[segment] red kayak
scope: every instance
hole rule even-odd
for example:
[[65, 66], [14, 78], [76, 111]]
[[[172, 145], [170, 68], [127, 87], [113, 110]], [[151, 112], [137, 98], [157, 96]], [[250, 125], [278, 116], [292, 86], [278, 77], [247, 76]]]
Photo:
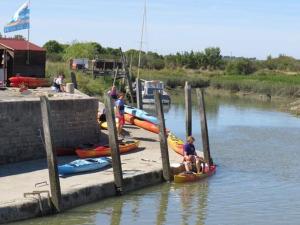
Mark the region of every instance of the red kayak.
[[19, 76], [14, 76], [9, 78], [10, 84], [10, 86], [15, 87], [22, 87], [23, 85], [29, 88], [45, 87], [49, 87], [50, 85], [50, 83], [48, 79], [44, 78], [27, 77]]

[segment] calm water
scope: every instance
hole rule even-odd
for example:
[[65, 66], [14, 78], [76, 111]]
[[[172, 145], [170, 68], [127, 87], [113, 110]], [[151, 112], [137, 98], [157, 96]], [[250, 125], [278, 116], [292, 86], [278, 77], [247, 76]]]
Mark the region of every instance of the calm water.
[[[216, 175], [202, 182], [180, 185], [166, 184], [134, 192], [122, 197], [109, 199], [101, 202], [78, 208], [57, 216], [23, 222], [18, 224], [47, 224], [51, 225], [68, 224], [77, 225], [98, 224], [173, 224], [238, 225], [247, 224], [252, 225], [279, 224], [300, 224], [300, 178], [299, 173], [300, 151], [300, 119], [288, 114], [279, 112], [269, 103], [260, 103], [243, 99], [206, 97], [207, 107], [209, 132], [212, 155], [218, 166]], [[167, 124], [170, 129], [179, 136], [184, 137], [184, 106], [179, 97], [166, 113]], [[200, 134], [200, 123], [197, 108], [193, 112], [193, 132], [197, 140], [197, 146], [201, 149]]]

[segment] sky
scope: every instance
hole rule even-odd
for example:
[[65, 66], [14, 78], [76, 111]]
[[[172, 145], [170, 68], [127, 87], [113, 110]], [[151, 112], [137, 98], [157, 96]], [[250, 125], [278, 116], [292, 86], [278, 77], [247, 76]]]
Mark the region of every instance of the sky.
[[[186, 51], [201, 51], [207, 47], [220, 47], [223, 55], [265, 58], [269, 55], [276, 56], [283, 53], [300, 59], [300, 0], [147, 0], [147, 20], [143, 51], [155, 51], [161, 54], [167, 54]], [[122, 47], [123, 51], [133, 48], [138, 49], [141, 33], [144, 0], [48, 0], [31, 0], [31, 21], [30, 40], [38, 45], [42, 45], [49, 40], [56, 40], [63, 43], [70, 43], [74, 41], [95, 41], [106, 47]], [[2, 34], [4, 25], [9, 22], [17, 9], [23, 4], [26, 0], [0, 0], [0, 30]], [[27, 35], [27, 31], [19, 31], [12, 33], [8, 33], [7, 36], [18, 34]]]

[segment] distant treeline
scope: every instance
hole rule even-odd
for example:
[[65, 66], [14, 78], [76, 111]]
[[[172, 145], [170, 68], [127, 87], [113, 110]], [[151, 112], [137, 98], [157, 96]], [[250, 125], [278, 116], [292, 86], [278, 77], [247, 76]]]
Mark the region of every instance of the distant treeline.
[[[269, 71], [290, 72], [300, 72], [300, 61], [292, 57], [284, 55], [280, 55], [275, 58], [268, 56], [266, 60], [258, 60], [255, 58], [250, 58], [222, 56], [220, 48], [216, 47], [205, 48], [204, 51], [195, 51], [176, 53], [177, 54], [162, 55], [150, 51], [141, 53], [141, 67], [145, 69], [153, 69], [157, 70], [166, 69], [176, 69], [181, 68], [199, 70], [217, 70], [224, 71], [225, 74], [234, 75], [243, 75], [256, 74], [263, 75]], [[99, 43], [93, 42], [75, 42], [71, 44], [62, 44], [54, 40], [50, 40], [43, 46], [47, 51], [47, 61], [58, 62], [67, 61], [73, 58], [104, 59], [120, 59], [121, 55], [120, 49], [102, 47]], [[132, 49], [125, 52], [129, 64], [131, 64], [134, 68], [138, 66], [139, 51]]]

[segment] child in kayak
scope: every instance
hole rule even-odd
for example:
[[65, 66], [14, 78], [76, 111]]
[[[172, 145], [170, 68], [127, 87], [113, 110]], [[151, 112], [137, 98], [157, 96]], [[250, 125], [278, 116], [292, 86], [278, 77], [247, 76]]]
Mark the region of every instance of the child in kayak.
[[202, 170], [201, 165], [203, 162], [199, 156], [197, 155], [194, 144], [193, 144], [195, 140], [194, 137], [190, 136], [187, 139], [187, 143], [183, 145], [184, 159], [184, 163], [186, 171], [187, 172], [191, 172], [192, 168], [192, 164], [194, 164], [196, 165], [197, 173], [201, 173]]
[[117, 128], [118, 136], [119, 136], [123, 135], [121, 134], [123, 127], [125, 123], [125, 118], [124, 116], [125, 112], [125, 108], [124, 93], [119, 93], [119, 97], [118, 98], [115, 102], [116, 114], [116, 118], [117, 118], [119, 123]]

